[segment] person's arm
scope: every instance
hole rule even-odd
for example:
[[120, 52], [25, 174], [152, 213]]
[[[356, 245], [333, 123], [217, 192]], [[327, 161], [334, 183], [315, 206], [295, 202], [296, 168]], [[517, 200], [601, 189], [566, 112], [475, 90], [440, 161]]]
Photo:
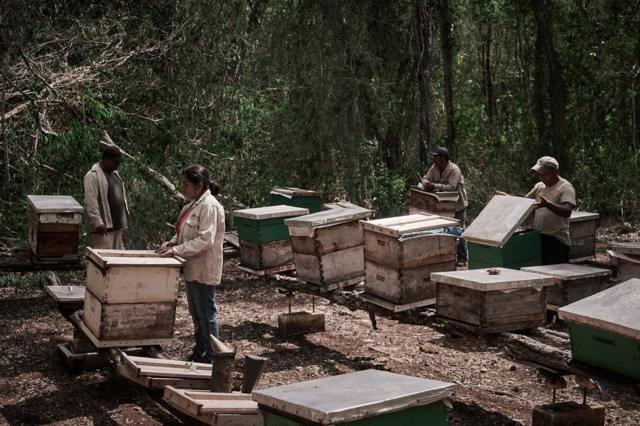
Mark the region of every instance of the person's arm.
[[172, 247], [171, 252], [175, 255], [186, 258], [195, 256], [213, 247], [216, 233], [217, 212], [214, 206], [205, 206], [200, 213], [200, 220], [198, 232], [198, 236], [196, 238], [186, 241], [181, 244]]
[[98, 200], [99, 194], [99, 188], [97, 179], [91, 174], [84, 178], [83, 184], [84, 188], [84, 206], [88, 221], [97, 233], [104, 233], [106, 229], [101, 217]]
[[434, 186], [433, 182], [435, 178], [434, 173], [435, 175], [434, 167], [436, 167], [432, 165], [427, 172], [422, 181], [422, 185], [424, 189], [429, 190], [433, 190]]
[[460, 170], [456, 169], [451, 172], [447, 183], [435, 183], [434, 186], [435, 190], [440, 192], [451, 191], [449, 192], [457, 191], [458, 187], [462, 180], [462, 174]]
[[536, 209], [543, 208], [547, 208], [557, 215], [564, 217], [570, 217], [574, 207], [571, 203], [567, 202], [558, 203], [554, 203], [548, 200], [544, 197], [540, 195], [540, 201], [534, 204]]

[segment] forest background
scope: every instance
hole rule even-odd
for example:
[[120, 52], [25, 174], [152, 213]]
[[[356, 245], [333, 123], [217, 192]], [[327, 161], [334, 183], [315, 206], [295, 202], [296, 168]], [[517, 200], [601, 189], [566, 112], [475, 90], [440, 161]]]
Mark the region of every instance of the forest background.
[[377, 209], [379, 216], [405, 213], [407, 186], [429, 167], [428, 149], [436, 145], [447, 145], [465, 175], [473, 213], [478, 213], [496, 188], [523, 195], [536, 181], [529, 168], [541, 154], [558, 157], [562, 174], [576, 185], [579, 209], [600, 212], [604, 219], [631, 227], [640, 219], [640, 2], [607, 0], [384, 0], [175, 0], [90, 2], [77, 0], [24, 1], [4, 0], [0, 2], [0, 129], [1, 151], [0, 242], [11, 246], [26, 239], [26, 194], [69, 194], [82, 201], [82, 177], [99, 158], [99, 143], [104, 131], [133, 158], [119, 168], [126, 182], [135, 223], [127, 237], [128, 246], [142, 249], [167, 238], [182, 203], [148, 174], [148, 166], [177, 183], [180, 170], [191, 163], [203, 163], [222, 186], [222, 200], [228, 208], [263, 206], [273, 186], [294, 186], [322, 191], [328, 200], [344, 198]]

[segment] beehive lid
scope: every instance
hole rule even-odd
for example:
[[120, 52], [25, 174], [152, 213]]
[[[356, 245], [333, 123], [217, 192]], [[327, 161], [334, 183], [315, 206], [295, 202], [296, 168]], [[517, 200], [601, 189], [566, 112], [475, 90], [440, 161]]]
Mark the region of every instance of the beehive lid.
[[456, 384], [414, 377], [377, 370], [365, 370], [357, 372], [254, 391], [252, 398], [262, 406], [300, 417], [306, 420], [324, 425], [355, 421], [360, 419], [373, 417], [413, 406], [430, 404], [443, 399], [455, 390]]
[[270, 194], [276, 194], [285, 196], [291, 198], [295, 196], [322, 196], [321, 192], [320, 192], [293, 187], [281, 187], [279, 188], [273, 188]]
[[496, 275], [489, 274], [487, 269], [479, 269], [464, 271], [442, 272], [431, 274], [431, 280], [440, 283], [482, 291], [490, 291], [513, 290], [532, 287], [539, 288], [555, 284], [555, 280], [552, 276], [547, 276], [535, 273], [505, 268], [495, 268], [501, 272]]
[[28, 195], [27, 197], [30, 205], [36, 213], [83, 213], [83, 208], [72, 196], [56, 195]]
[[613, 243], [612, 248], [617, 252], [629, 255], [640, 255], [640, 241], [638, 242], [627, 242]]
[[457, 220], [423, 212], [415, 214], [367, 221], [362, 221], [364, 229], [394, 237], [400, 237], [405, 234], [460, 225]]
[[575, 264], [564, 263], [562, 264], [548, 265], [525, 267], [521, 268], [521, 270], [550, 276], [568, 281], [573, 280], [597, 277], [606, 277], [611, 275], [611, 271], [607, 269], [593, 267]]
[[339, 201], [341, 202], [327, 203], [323, 204], [322, 207], [324, 210], [328, 210], [338, 208], [352, 208], [361, 207], [359, 206], [347, 201]]
[[559, 318], [566, 321], [570, 321], [617, 333], [636, 340], [640, 340], [640, 279], [634, 278], [598, 293], [558, 309]]
[[600, 216], [599, 213], [593, 213], [581, 211], [579, 211], [573, 210], [569, 220], [572, 223], [593, 220], [598, 220]]
[[463, 235], [467, 241], [498, 247], [503, 247], [511, 237], [516, 230], [526, 219], [534, 209], [535, 200], [527, 198], [510, 196], [504, 196], [496, 195], [489, 202], [472, 223], [468, 226]]
[[183, 266], [185, 260], [177, 256], [168, 257], [164, 257], [157, 254], [152, 250], [118, 250], [96, 249], [88, 247], [85, 250], [85, 254], [90, 261], [102, 268], [118, 266], [131, 266], [150, 267], [154, 266], [165, 267], [175, 267], [179, 268]]
[[460, 196], [459, 192], [453, 192], [449, 191], [441, 192], [434, 192], [426, 191], [416, 186], [412, 187], [411, 186], [411, 190], [419, 192], [433, 197], [439, 202], [457, 202]]
[[306, 215], [309, 213], [308, 209], [284, 205], [278, 205], [274, 206], [271, 206], [238, 210], [234, 211], [233, 214], [236, 217], [254, 220], [260, 220], [276, 218], [282, 218]]
[[372, 211], [358, 206], [343, 208], [336, 208], [298, 217], [286, 219], [285, 224], [291, 228], [310, 228], [310, 229], [322, 226], [336, 225], [347, 222], [360, 219], [365, 219], [371, 216]]

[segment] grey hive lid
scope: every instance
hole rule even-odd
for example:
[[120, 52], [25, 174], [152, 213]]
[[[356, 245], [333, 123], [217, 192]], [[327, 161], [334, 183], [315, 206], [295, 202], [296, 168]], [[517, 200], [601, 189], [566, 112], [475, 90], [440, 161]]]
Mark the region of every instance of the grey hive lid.
[[640, 241], [636, 242], [621, 242], [612, 244], [612, 248], [617, 252], [625, 254], [636, 255], [640, 255]]
[[419, 378], [377, 370], [365, 370], [357, 372], [254, 391], [252, 396], [261, 406], [292, 414], [323, 425], [352, 421], [419, 405], [426, 405], [443, 399], [456, 389], [456, 384]]
[[60, 195], [28, 195], [27, 198], [30, 205], [37, 213], [83, 213], [83, 208], [72, 196]]
[[362, 221], [364, 229], [394, 237], [399, 237], [405, 234], [459, 225], [458, 220], [427, 213], [420, 212], [416, 214], [380, 219], [369, 221]]
[[355, 220], [365, 219], [371, 216], [372, 211], [361, 207], [355, 206], [356, 207], [340, 208], [336, 208], [307, 215], [286, 219], [285, 224], [290, 227], [298, 227], [313, 228], [321, 226], [335, 225]]
[[511, 237], [516, 230], [526, 219], [534, 209], [535, 200], [523, 197], [505, 196], [496, 195], [489, 202], [472, 223], [468, 226], [463, 235], [467, 241], [498, 247], [503, 247]]
[[288, 196], [290, 198], [294, 196], [320, 196], [323, 194], [320, 192], [293, 187], [280, 187], [278, 188], [273, 188], [270, 193], [275, 194]]
[[611, 270], [582, 265], [566, 263], [563, 264], [547, 265], [524, 267], [520, 270], [546, 275], [565, 280], [570, 280], [583, 279], [595, 277], [605, 277], [611, 275]]
[[579, 324], [591, 326], [616, 333], [633, 339], [640, 340], [640, 279], [634, 278], [603, 291], [558, 309], [559, 316], [562, 320], [574, 322]]
[[573, 210], [569, 220], [569, 222], [573, 223], [578, 222], [590, 220], [596, 220], [600, 217], [599, 213], [595, 213]]
[[186, 261], [178, 256], [165, 257], [158, 254], [151, 250], [122, 250], [94, 249], [86, 246], [85, 254], [89, 261], [102, 268], [117, 266], [142, 267], [164, 267], [181, 268]]
[[486, 269], [432, 273], [431, 280], [437, 282], [459, 287], [482, 291], [493, 291], [512, 290], [524, 288], [534, 288], [539, 289], [543, 287], [555, 284], [555, 279], [552, 277], [530, 272], [523, 271], [505, 268], [495, 268], [500, 270], [500, 273], [496, 275], [489, 274]]
[[259, 220], [275, 218], [282, 218], [306, 215], [309, 213], [308, 209], [284, 205], [278, 205], [274, 206], [271, 206], [239, 210], [233, 211], [233, 216], [243, 218], [255, 220]]

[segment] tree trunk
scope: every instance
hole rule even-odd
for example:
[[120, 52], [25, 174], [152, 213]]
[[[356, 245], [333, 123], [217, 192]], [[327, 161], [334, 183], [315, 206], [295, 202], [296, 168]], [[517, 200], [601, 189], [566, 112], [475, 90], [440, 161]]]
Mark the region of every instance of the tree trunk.
[[[536, 69], [536, 77], [534, 85], [535, 111], [540, 151], [540, 155], [554, 155], [564, 169], [569, 165], [567, 158], [566, 110], [567, 98], [566, 87], [563, 76], [563, 70], [557, 52], [554, 47], [553, 40], [552, 20], [550, 6], [547, 0], [531, 0], [536, 22], [537, 30], [535, 53]], [[547, 123], [547, 104], [550, 123]], [[546, 86], [547, 97], [544, 96]]]
[[419, 125], [420, 129], [419, 142], [419, 157], [422, 164], [427, 164], [428, 158], [428, 153], [433, 149], [433, 96], [431, 83], [432, 79], [431, 63], [432, 37], [432, 26], [431, 3], [427, 0], [416, 0], [416, 20], [417, 58], [416, 58], [420, 98], [420, 116]]
[[6, 129], [5, 108], [5, 93], [4, 89], [0, 89], [0, 129], [4, 145], [4, 181], [5, 191], [9, 191], [10, 179], [10, 174], [9, 151], [10, 151], [9, 144], [9, 139], [7, 135]]
[[481, 53], [483, 84], [483, 91], [485, 99], [485, 109], [490, 125], [493, 126], [496, 112], [496, 104], [492, 76], [491, 56], [492, 36], [492, 28], [491, 24], [487, 24], [482, 30]]
[[453, 40], [451, 32], [452, 20], [450, 5], [448, 0], [441, 0], [440, 5], [441, 20], [440, 31], [440, 36], [443, 66], [444, 88], [444, 97], [446, 120], [446, 140], [448, 148], [453, 158], [455, 158], [456, 150], [455, 113], [453, 99]]

